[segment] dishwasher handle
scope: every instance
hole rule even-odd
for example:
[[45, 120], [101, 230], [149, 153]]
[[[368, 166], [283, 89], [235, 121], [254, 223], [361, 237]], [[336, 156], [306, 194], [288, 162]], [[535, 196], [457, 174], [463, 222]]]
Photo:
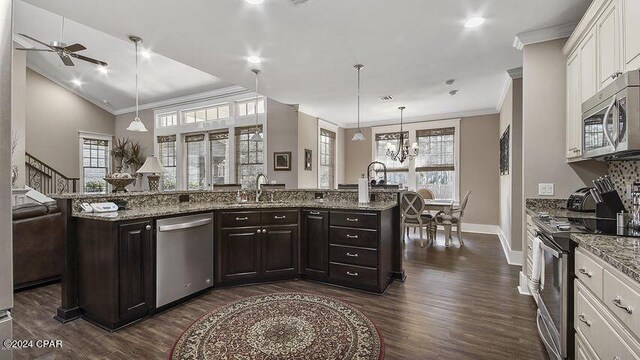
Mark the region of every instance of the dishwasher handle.
[[179, 230], [192, 228], [201, 226], [209, 224], [212, 222], [212, 219], [207, 218], [189, 222], [175, 224], [169, 225], [162, 225], [158, 227], [158, 231], [162, 232]]

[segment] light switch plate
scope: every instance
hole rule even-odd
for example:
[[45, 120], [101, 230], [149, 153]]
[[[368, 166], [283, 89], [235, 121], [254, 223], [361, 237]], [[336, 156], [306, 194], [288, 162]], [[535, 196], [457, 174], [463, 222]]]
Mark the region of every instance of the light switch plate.
[[552, 183], [539, 183], [538, 186], [538, 195], [545, 196], [553, 196], [554, 194], [554, 184]]

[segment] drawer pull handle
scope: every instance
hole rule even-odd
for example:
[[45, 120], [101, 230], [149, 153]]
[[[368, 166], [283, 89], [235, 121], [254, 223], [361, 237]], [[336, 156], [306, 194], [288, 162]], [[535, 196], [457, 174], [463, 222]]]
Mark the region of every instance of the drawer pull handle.
[[592, 322], [586, 319], [584, 314], [579, 314], [578, 317], [579, 320], [584, 323], [589, 327], [591, 326]]
[[587, 271], [585, 268], [581, 268], [580, 267], [579, 272], [582, 274], [588, 277], [588, 278], [592, 278], [592, 273]]
[[286, 219], [286, 216], [274, 216], [274, 219], [279, 220]]
[[632, 314], [632, 310], [631, 306], [626, 306], [622, 304], [622, 300], [621, 297], [617, 296], [612, 300], [615, 306], [626, 311], [628, 314]]
[[358, 237], [358, 235], [354, 235], [348, 234], [345, 236], [350, 239], [357, 239]]
[[352, 273], [348, 271], [346, 271], [346, 273], [347, 275], [357, 277], [358, 275], [358, 273], [357, 272], [353, 273]]
[[353, 222], [358, 222], [358, 218], [351, 218], [348, 217], [347, 216], [346, 221]]
[[238, 221], [244, 221], [248, 220], [248, 217], [236, 217], [235, 220]]
[[356, 257], [357, 259], [358, 255], [357, 253], [353, 254], [352, 254], [348, 252], [347, 251], [346, 256], [351, 257]]
[[315, 212], [313, 211], [309, 213], [312, 215], [320, 215], [320, 212]]

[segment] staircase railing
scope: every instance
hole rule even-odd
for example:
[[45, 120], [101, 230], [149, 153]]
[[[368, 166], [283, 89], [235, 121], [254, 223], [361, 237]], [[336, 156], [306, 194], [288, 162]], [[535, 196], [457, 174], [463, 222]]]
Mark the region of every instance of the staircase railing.
[[64, 175], [30, 154], [26, 152], [25, 157], [26, 169], [27, 177], [26, 182], [28, 186], [44, 194], [71, 192], [77, 192], [77, 185], [79, 181], [79, 178], [68, 177]]

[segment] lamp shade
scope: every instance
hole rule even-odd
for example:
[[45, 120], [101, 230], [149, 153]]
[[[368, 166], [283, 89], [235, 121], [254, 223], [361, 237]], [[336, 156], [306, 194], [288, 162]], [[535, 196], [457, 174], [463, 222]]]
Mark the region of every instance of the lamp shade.
[[159, 162], [155, 156], [148, 156], [144, 164], [142, 166], [137, 172], [137, 173], [144, 174], [163, 173], [166, 171], [163, 167]]
[[129, 126], [126, 130], [131, 131], [141, 132], [145, 132], [148, 131], [142, 122], [139, 117], [136, 116]]
[[352, 141], [364, 141], [365, 139], [364, 135], [363, 134], [360, 130], [361, 129], [357, 129], [353, 137], [352, 136]]

